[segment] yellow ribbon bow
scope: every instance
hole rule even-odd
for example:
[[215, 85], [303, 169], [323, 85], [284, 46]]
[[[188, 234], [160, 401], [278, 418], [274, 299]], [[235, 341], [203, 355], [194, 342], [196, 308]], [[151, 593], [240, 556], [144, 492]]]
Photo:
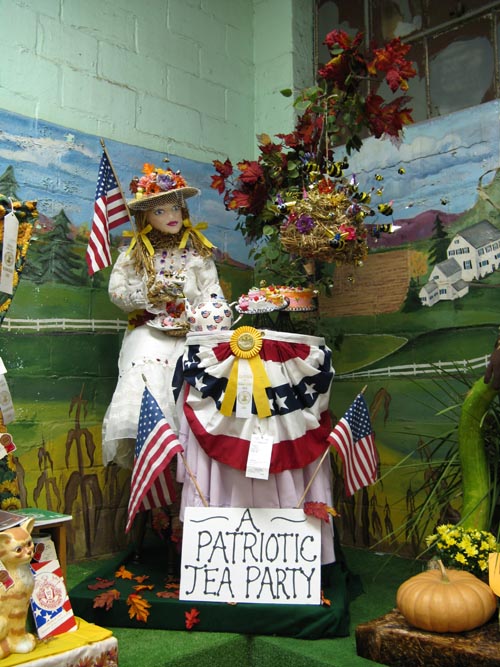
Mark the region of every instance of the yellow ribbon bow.
[[208, 223], [204, 222], [201, 222], [194, 226], [188, 218], [183, 221], [183, 226], [186, 228], [180, 241], [179, 248], [182, 249], [186, 247], [189, 236], [193, 233], [196, 235], [204, 246], [210, 249], [215, 247], [201, 232], [200, 230], [208, 228]]
[[131, 237], [132, 239], [126, 254], [128, 255], [132, 250], [136, 244], [139, 237], [140, 237], [144, 245], [152, 257], [154, 254], [154, 250], [152, 245], [147, 235], [153, 228], [149, 223], [144, 229], [139, 232], [131, 231], [124, 231], [123, 234], [124, 237]]
[[233, 407], [237, 396], [238, 374], [238, 363], [240, 358], [247, 360], [251, 369], [253, 377], [253, 395], [258, 417], [262, 419], [271, 415], [266, 389], [271, 386], [264, 364], [259, 354], [263, 344], [261, 332], [253, 327], [243, 326], [234, 331], [230, 340], [230, 348], [236, 358], [231, 370], [220, 410], [221, 414], [228, 417], [232, 415]]

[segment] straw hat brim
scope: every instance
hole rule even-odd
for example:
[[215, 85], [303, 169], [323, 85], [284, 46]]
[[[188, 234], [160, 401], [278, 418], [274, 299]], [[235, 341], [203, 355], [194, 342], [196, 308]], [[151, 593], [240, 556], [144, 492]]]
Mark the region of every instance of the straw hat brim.
[[200, 194], [200, 190], [193, 187], [186, 186], [165, 192], [162, 192], [151, 195], [144, 196], [138, 199], [134, 199], [127, 202], [128, 208], [132, 211], [140, 211], [149, 210], [165, 203], [182, 202], [183, 200]]

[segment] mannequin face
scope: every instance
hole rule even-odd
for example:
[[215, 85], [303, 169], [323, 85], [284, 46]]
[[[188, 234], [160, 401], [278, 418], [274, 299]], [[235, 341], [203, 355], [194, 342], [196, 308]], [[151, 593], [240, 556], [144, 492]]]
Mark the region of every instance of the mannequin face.
[[180, 205], [176, 203], [164, 203], [166, 204], [159, 205], [147, 212], [146, 217], [146, 222], [159, 231], [166, 234], [176, 234], [182, 229], [182, 209]]

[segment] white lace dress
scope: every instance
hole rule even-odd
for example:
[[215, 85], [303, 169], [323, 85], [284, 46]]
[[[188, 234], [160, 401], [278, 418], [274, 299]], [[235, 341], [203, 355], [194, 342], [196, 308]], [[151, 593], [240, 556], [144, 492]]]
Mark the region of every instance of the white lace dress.
[[[144, 322], [149, 312], [159, 313], [147, 303], [145, 277], [137, 274], [131, 256], [124, 252], [119, 255], [113, 268], [109, 283], [109, 295], [112, 302], [128, 314], [132, 325], [124, 335], [118, 362], [118, 382], [103, 421], [102, 440], [103, 465], [114, 462], [123, 467], [132, 469], [134, 449], [145, 377], [150, 390], [158, 402], [165, 416], [174, 430], [178, 429], [179, 424], [172, 386], [172, 380], [177, 361], [184, 351], [186, 336], [171, 336], [166, 329], [154, 328], [155, 322]], [[211, 258], [203, 258], [193, 250], [173, 248], [155, 251], [154, 259], [157, 278], [167, 283], [171, 281], [182, 289], [186, 298], [194, 305], [214, 294], [221, 295], [215, 263]], [[177, 306], [183, 299], [175, 299]]]

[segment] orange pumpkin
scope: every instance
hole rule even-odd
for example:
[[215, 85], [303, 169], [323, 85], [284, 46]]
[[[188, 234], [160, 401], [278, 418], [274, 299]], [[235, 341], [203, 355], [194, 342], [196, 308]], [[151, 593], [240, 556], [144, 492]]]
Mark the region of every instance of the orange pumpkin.
[[439, 570], [428, 570], [412, 577], [401, 585], [397, 592], [397, 607], [409, 624], [417, 628], [440, 633], [453, 632], [460, 632], [471, 630], [484, 624], [491, 618], [497, 606], [497, 599], [491, 588], [471, 573], [464, 571], [452, 570], [446, 571], [441, 562]]

